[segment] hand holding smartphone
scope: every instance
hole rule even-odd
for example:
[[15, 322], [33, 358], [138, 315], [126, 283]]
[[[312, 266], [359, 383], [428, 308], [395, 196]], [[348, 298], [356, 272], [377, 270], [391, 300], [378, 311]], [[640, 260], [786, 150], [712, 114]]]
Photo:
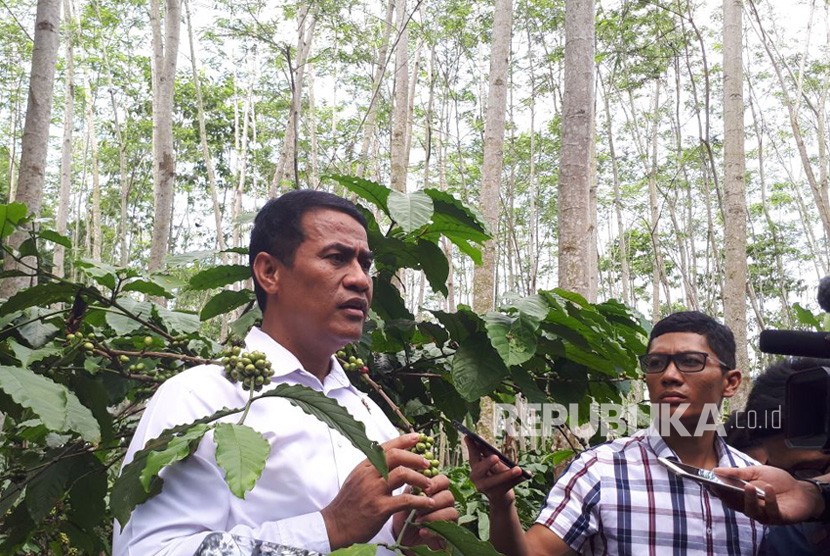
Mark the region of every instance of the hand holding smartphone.
[[[722, 477], [717, 475], [712, 471], [660, 457], [658, 461], [671, 472], [681, 477], [687, 478], [699, 483], [739, 493], [743, 493], [747, 482], [737, 478]], [[764, 491], [756, 487], [756, 491], [757, 497], [763, 499], [765, 495]]]
[[[514, 468], [518, 465], [508, 458], [501, 452], [477, 434], [466, 427], [455, 419], [451, 420], [451, 422], [454, 427], [461, 433], [468, 437], [484, 452], [496, 455], [504, 464], [510, 468]], [[525, 481], [532, 478], [532, 474], [529, 472], [523, 469], [521, 475]]]

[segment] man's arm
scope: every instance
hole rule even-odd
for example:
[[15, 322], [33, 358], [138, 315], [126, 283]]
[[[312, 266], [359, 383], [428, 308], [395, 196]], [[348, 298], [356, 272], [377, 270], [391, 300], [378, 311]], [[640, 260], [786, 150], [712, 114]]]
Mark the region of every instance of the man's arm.
[[515, 494], [512, 488], [523, 480], [520, 467], [509, 468], [494, 455], [483, 455], [475, 443], [465, 437], [469, 453], [471, 468], [471, 480], [479, 491], [486, 495], [490, 503], [490, 541], [495, 548], [507, 556], [557, 556], [575, 553], [561, 538], [548, 528], [538, 524], [532, 526], [527, 533], [523, 530], [515, 505]]
[[[762, 523], [769, 524], [788, 524], [811, 520], [821, 515], [825, 508], [825, 503], [817, 487], [810, 482], [797, 480], [784, 470], [766, 465], [758, 465], [742, 468], [718, 468], [714, 470], [720, 476], [737, 478], [750, 482], [745, 487], [743, 497], [723, 495], [718, 492], [723, 501], [730, 507], [737, 510]], [[764, 490], [765, 496], [762, 500], [756, 496], [756, 486]], [[830, 482], [830, 474], [815, 478], [822, 482]]]

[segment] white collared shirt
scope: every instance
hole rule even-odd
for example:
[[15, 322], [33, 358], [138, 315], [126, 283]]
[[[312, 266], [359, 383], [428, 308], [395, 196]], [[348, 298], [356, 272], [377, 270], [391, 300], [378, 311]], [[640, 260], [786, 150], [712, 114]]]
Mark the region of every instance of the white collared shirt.
[[[212, 433], [208, 433], [192, 457], [161, 470], [164, 487], [159, 494], [135, 508], [122, 532], [117, 522], [114, 527], [113, 556], [193, 555], [206, 535], [213, 531], [221, 531], [324, 553], [331, 551], [321, 510], [334, 499], [352, 469], [366, 458], [347, 439], [324, 423], [281, 398], [266, 398], [253, 403], [244, 423], [264, 435], [271, 447], [265, 468], [255, 487], [242, 500], [231, 493], [216, 462]], [[147, 441], [156, 437], [166, 428], [191, 422], [225, 407], [236, 408], [244, 406], [250, 393], [225, 378], [223, 368], [217, 365], [202, 365], [187, 370], [165, 382], [151, 399], [142, 417], [125, 458], [127, 464]], [[366, 426], [366, 435], [373, 440], [382, 442], [398, 436], [398, 432], [376, 404], [352, 385], [339, 364], [332, 358], [331, 370], [322, 383], [302, 368], [296, 357], [259, 329], [254, 327], [245, 338], [246, 350], [264, 352], [273, 365], [272, 387], [281, 383], [307, 386], [335, 400]], [[371, 542], [393, 543], [391, 518]], [[223, 419], [228, 422], [238, 422], [239, 413]]]

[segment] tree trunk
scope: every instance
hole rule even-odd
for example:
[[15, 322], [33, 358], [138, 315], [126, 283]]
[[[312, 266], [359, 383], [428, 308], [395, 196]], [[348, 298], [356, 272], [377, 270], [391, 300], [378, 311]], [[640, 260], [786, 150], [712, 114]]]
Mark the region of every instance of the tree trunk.
[[596, 281], [591, 275], [592, 261], [596, 259], [593, 219], [590, 213], [592, 204], [591, 199], [593, 158], [594, 104], [594, 0], [566, 0], [564, 82], [558, 219], [559, 239], [558, 265], [559, 269], [559, 287], [579, 293], [591, 301], [596, 300]]
[[162, 40], [159, 0], [151, 0], [151, 17], [153, 52], [152, 68], [153, 78], [153, 144], [154, 188], [154, 221], [148, 270], [152, 272], [161, 269], [168, 251], [171, 226], [176, 167], [172, 119], [174, 103], [174, 89], [180, 32], [181, 8], [180, 0], [165, 0], [164, 29], [165, 36]]
[[[221, 209], [218, 198], [218, 190], [215, 170], [207, 139], [204, 105], [198, 69], [189, 6], [189, 2], [185, 0], [184, 4], [185, 10], [193, 80], [197, 106], [197, 115], [199, 124], [200, 142], [203, 157], [206, 167], [208, 182], [208, 187], [212, 203], [216, 230], [216, 245], [218, 250], [222, 251], [226, 249], [223, 230]], [[227, 262], [226, 254], [222, 253], [222, 261]]]
[[292, 60], [290, 50], [286, 47], [285, 54], [287, 63], [292, 94], [283, 147], [271, 185], [270, 192], [271, 198], [276, 196], [282, 183], [289, 183], [296, 189], [300, 188], [298, 173], [297, 145], [299, 120], [301, 112], [305, 70], [307, 64], [316, 23], [316, 12], [312, 12], [308, 6], [304, 6], [299, 13], [298, 35], [295, 60]]
[[512, 0], [497, 0], [495, 5], [492, 38], [487, 106], [485, 121], [484, 142], [480, 202], [485, 222], [493, 238], [486, 242], [483, 251], [483, 264], [475, 268], [474, 275], [473, 307], [479, 313], [491, 310], [494, 304], [494, 282], [496, 259], [499, 212], [499, 195], [503, 164], [503, 150], [508, 81], [508, 67], [510, 62], [513, 15]]
[[[747, 347], [746, 313], [747, 283], [747, 244], [745, 168], [742, 45], [742, 0], [723, 0], [723, 30], [724, 160], [725, 232], [724, 236], [725, 274], [723, 298], [725, 324], [732, 329], [736, 342], [737, 368], [748, 372], [750, 368]], [[743, 406], [750, 382], [745, 380], [734, 402], [736, 408]]]
[[393, 25], [394, 12], [396, 0], [388, 0], [384, 30], [373, 76], [372, 85], [372, 94], [363, 127], [363, 138], [360, 151], [357, 172], [358, 177], [364, 177], [368, 160], [369, 147], [375, 131], [377, 114], [377, 99], [386, 67], [388, 63], [388, 55], [389, 39]]
[[[69, 210], [72, 172], [73, 139], [74, 121], [74, 91], [75, 87], [74, 60], [75, 24], [71, 0], [64, 0], [64, 22], [66, 26], [66, 72], [64, 78], [64, 119], [61, 155], [61, 165], [59, 199], [56, 221], [56, 231], [61, 234], [66, 235]], [[60, 278], [64, 276], [65, 247], [56, 243], [53, 258], [53, 273]]]
[[[46, 170], [48, 144], [54, 88], [55, 70], [59, 46], [60, 0], [38, 0], [37, 7], [28, 100], [21, 147], [20, 171], [14, 201], [24, 203], [30, 212], [36, 215], [40, 214]], [[0, 298], [8, 298], [29, 282], [26, 278], [17, 277], [4, 279], [0, 285]], [[22, 231], [17, 231], [8, 238], [7, 247], [17, 249], [28, 235]], [[18, 269], [19, 265], [7, 253], [4, 265], [5, 270]], [[36, 262], [33, 257], [28, 257], [23, 262], [27, 265], [32, 265]]]
[[101, 262], [102, 245], [101, 212], [101, 195], [99, 150], [95, 124], [94, 103], [94, 96], [88, 79], [84, 82], [85, 98], [85, 115], [87, 134], [87, 140], [91, 156], [92, 186], [89, 209], [90, 217], [88, 221], [90, 227], [88, 231], [90, 242], [91, 257], [93, 261]]
[[397, 0], [396, 6], [397, 26], [399, 37], [395, 52], [394, 89], [394, 109], [392, 119], [392, 132], [390, 150], [390, 185], [393, 190], [406, 192], [406, 185], [409, 154], [407, 137], [409, 128], [408, 121], [409, 72], [408, 55], [408, 37], [406, 0]]

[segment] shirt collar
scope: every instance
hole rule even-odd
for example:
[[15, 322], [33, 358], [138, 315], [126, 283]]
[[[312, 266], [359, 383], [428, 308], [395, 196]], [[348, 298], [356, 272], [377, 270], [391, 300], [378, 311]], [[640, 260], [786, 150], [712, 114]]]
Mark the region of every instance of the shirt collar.
[[[680, 461], [675, 452], [667, 445], [665, 441], [659, 433], [656, 423], [652, 422], [649, 427], [645, 429], [644, 434], [650, 447], [657, 457], [671, 458]], [[720, 435], [715, 434], [714, 447], [719, 467], [734, 467], [735, 463], [725, 442]]]
[[271, 363], [274, 374], [272, 379], [275, 384], [283, 381], [279, 378], [285, 378], [295, 373], [297, 382], [317, 390], [321, 389], [325, 393], [338, 388], [351, 387], [351, 383], [336, 358], [332, 355], [329, 375], [325, 377], [322, 383], [313, 375], [305, 370], [295, 355], [258, 327], [252, 327], [245, 339], [246, 349], [250, 351], [260, 351], [265, 353]]

